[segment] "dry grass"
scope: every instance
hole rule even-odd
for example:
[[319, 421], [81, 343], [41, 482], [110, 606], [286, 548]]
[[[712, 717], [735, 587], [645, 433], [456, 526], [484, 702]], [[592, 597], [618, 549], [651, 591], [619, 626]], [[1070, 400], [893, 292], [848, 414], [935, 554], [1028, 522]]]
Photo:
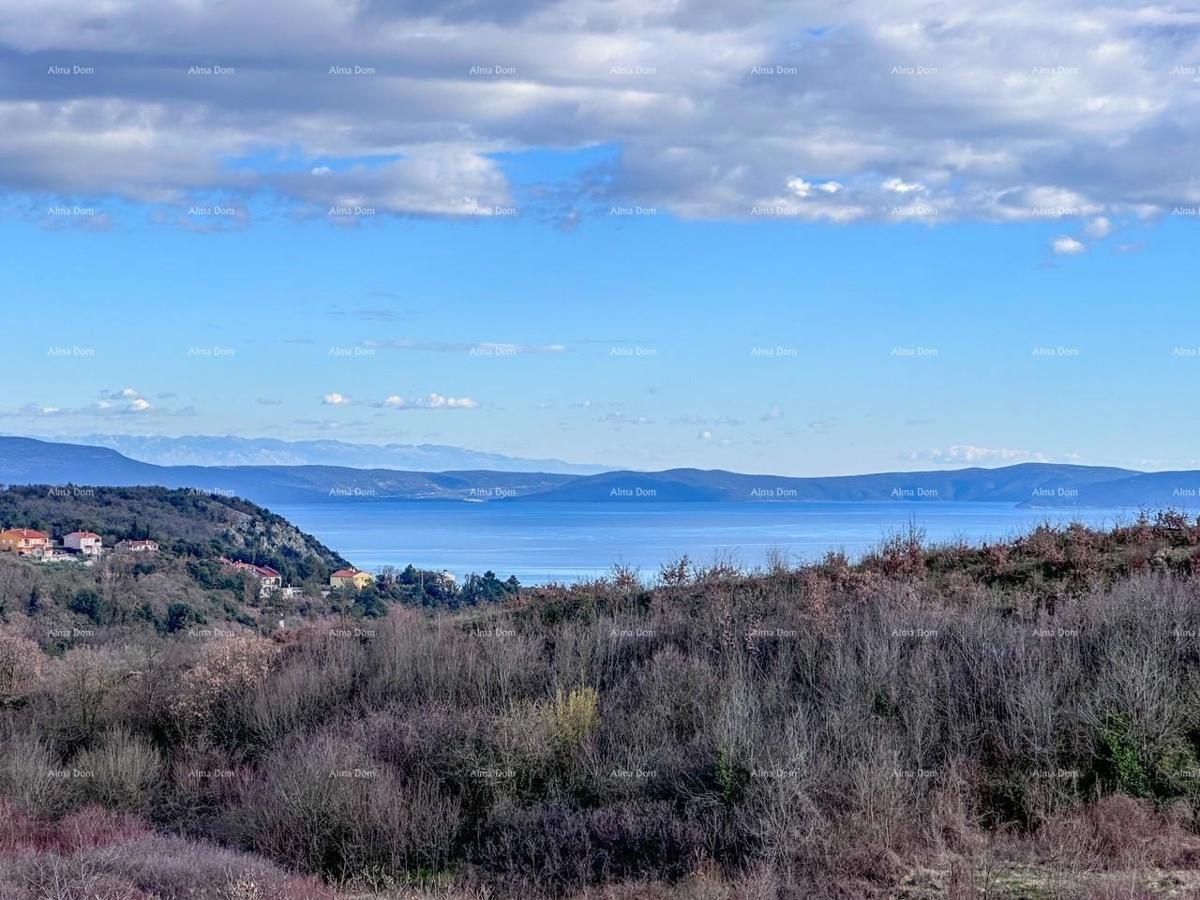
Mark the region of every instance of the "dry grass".
[[[1044, 528], [1001, 546], [925, 548], [915, 532], [891, 538], [859, 566], [835, 555], [814, 566], [742, 574], [726, 561], [699, 570], [687, 560], [666, 568], [652, 589], [624, 571], [589, 585], [531, 590], [514, 603], [445, 615], [399, 609], [378, 622], [319, 622], [273, 641], [256, 638], [75, 651], [30, 671], [0, 728], [0, 792], [24, 813], [50, 822], [94, 804], [151, 817], [156, 828], [193, 837], [211, 858], [239, 861], [219, 887], [250, 896], [286, 866], [339, 886], [401, 896], [714, 897], [1001, 897], [1168, 890], [1160, 874], [1197, 868], [1194, 811], [1200, 790], [1200, 582], [1192, 572], [1200, 528], [1164, 518], [1107, 532]], [[24, 846], [7, 863], [14, 876], [148, 888], [186, 844], [147, 834], [92, 849]], [[163, 863], [139, 882], [130, 847], [154, 845]], [[244, 879], [238, 849], [274, 860]]]

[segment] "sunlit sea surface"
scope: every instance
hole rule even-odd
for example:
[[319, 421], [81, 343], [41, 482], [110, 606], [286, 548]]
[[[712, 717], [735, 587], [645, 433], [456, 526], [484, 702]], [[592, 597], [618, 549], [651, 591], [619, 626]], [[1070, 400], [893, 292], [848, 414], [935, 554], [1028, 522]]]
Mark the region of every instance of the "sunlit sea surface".
[[407, 565], [462, 574], [491, 570], [502, 577], [514, 575], [524, 584], [577, 581], [603, 574], [618, 563], [639, 568], [645, 577], [654, 577], [662, 564], [685, 554], [700, 564], [731, 557], [749, 568], [763, 565], [770, 550], [780, 551], [796, 562], [816, 560], [833, 549], [857, 558], [887, 536], [916, 524], [931, 542], [962, 540], [975, 543], [1017, 535], [1043, 522], [1108, 525], [1130, 519], [1130, 511], [1096, 510], [1023, 509], [1004, 503], [647, 503], [643, 504], [524, 502], [474, 503], [431, 501], [349, 501], [273, 507], [279, 513], [363, 569]]

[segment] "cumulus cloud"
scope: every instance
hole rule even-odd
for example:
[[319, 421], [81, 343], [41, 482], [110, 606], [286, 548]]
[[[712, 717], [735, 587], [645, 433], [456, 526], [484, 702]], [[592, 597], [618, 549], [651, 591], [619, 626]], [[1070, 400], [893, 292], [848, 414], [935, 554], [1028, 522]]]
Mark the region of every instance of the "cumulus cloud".
[[1023, 462], [1073, 461], [1079, 458], [1076, 454], [1061, 454], [1056, 457], [1045, 453], [1009, 448], [993, 448], [965, 444], [951, 446], [947, 448], [923, 451], [911, 454], [906, 459], [944, 464], [983, 465], [988, 464], [1015, 464]]
[[1113, 227], [1111, 220], [1104, 216], [1100, 216], [1091, 220], [1084, 228], [1084, 234], [1089, 237], [1095, 239], [1102, 239], [1111, 234]]
[[435, 392], [431, 392], [423, 397], [407, 398], [397, 394], [390, 395], [377, 405], [383, 408], [403, 410], [428, 409], [434, 410], [475, 409], [479, 408], [479, 403], [468, 397], [445, 396]]
[[478, 402], [470, 398], [464, 397], [449, 397], [434, 393], [430, 393], [425, 399], [425, 404], [427, 408], [436, 409], [474, 409], [479, 407]]
[[137, 390], [131, 387], [124, 387], [126, 388], [105, 390], [100, 392], [100, 396], [107, 400], [129, 400], [140, 397], [141, 393]]
[[63, 419], [72, 418], [116, 418], [133, 415], [149, 418], [188, 416], [195, 414], [195, 408], [190, 406], [175, 408], [155, 405], [131, 389], [101, 392], [102, 399], [80, 406], [61, 406], [49, 403], [31, 402], [12, 408], [0, 408], [0, 418], [28, 419], [53, 418]]
[[1054, 254], [1059, 255], [1077, 255], [1085, 252], [1086, 246], [1081, 242], [1073, 237], [1064, 235], [1056, 238], [1052, 241], [1052, 249]]
[[912, 182], [906, 182], [899, 178], [894, 177], [888, 179], [881, 185], [884, 190], [894, 193], [905, 194], [916, 192], [924, 190], [924, 186], [918, 183]]
[[[1191, 81], [1176, 73], [1200, 55], [1200, 15], [1185, 6], [1078, 0], [1014, 11], [983, 0], [819, 0], [805, 4], [615, 3], [610, 0], [455, 0], [441, 5], [421, 0], [265, 0], [252, 4], [199, 4], [186, 0], [141, 4], [63, 0], [37, 5], [0, 1], [0, 188], [37, 197], [111, 197], [178, 208], [198, 196], [226, 196], [238, 209], [278, 199], [309, 214], [354, 224], [381, 215], [487, 217], [553, 198], [555, 220], [577, 221], [583, 210], [622, 201], [698, 218], [742, 218], [758, 207], [820, 221], [890, 220], [895, 198], [918, 195], [945, 220], [1145, 216], [1163, 208], [1200, 204], [1200, 180], [1185, 178], [1200, 131]], [[569, 149], [614, 147], [612, 160], [524, 198], [504, 170], [507, 155], [534, 148]], [[189, 73], [219, 52], [231, 70], [222, 74]], [[87, 77], [47, 77], [49, 65], [93, 67]]]
[[322, 402], [326, 405], [339, 406], [350, 405], [352, 401], [349, 397], [337, 392], [333, 392], [328, 394], [324, 395]]
[[812, 189], [812, 185], [803, 179], [797, 177], [793, 177], [787, 181], [787, 188], [796, 196], [802, 198], [808, 197], [811, 193]]

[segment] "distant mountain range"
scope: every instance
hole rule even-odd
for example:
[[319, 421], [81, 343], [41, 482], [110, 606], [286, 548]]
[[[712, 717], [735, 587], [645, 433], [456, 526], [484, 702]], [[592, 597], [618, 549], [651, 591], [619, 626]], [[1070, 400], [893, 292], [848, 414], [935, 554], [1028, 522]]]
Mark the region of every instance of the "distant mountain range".
[[593, 474], [609, 470], [611, 466], [575, 464], [555, 459], [527, 459], [439, 444], [360, 444], [331, 440], [288, 441], [275, 439], [200, 435], [172, 437], [125, 435], [88, 435], [69, 439], [72, 443], [109, 448], [131, 459], [160, 466], [303, 466], [308, 465], [437, 472], [470, 469], [513, 472], [543, 472], [573, 474]]
[[616, 471], [585, 475], [479, 469], [435, 472], [319, 465], [162, 466], [131, 459], [109, 448], [0, 436], [0, 484], [153, 485], [188, 488], [243, 498], [262, 504], [383, 500], [451, 500], [481, 502], [764, 502], [1005, 502], [1026, 507], [1159, 508], [1200, 508], [1200, 472], [1143, 473], [1119, 468], [1033, 463], [1005, 467], [804, 478], [733, 473], [721, 470], [675, 469], [656, 472]]

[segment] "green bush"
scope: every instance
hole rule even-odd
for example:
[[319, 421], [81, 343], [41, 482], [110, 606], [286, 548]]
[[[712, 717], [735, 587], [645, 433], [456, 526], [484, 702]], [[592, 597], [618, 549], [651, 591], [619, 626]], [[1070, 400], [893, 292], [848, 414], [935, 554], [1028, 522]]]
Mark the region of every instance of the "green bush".
[[1104, 719], [1098, 734], [1098, 769], [1102, 776], [1118, 790], [1131, 796], [1144, 798], [1151, 796], [1150, 780], [1138, 745], [1130, 734], [1128, 720], [1120, 714], [1108, 714]]

